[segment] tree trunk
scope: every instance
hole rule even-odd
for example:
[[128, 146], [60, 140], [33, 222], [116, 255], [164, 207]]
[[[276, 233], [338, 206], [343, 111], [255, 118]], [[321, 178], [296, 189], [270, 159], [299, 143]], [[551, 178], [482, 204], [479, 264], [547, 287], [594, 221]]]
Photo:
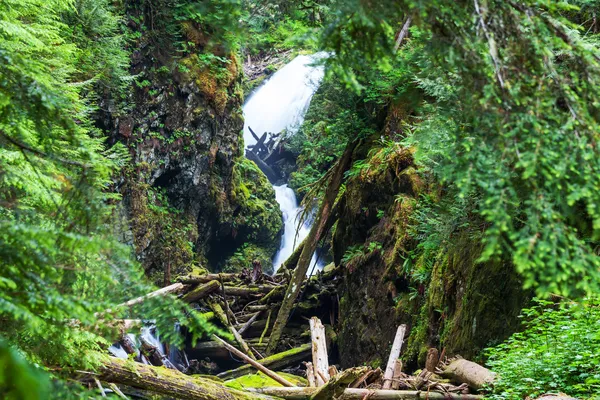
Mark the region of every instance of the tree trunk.
[[186, 400], [232, 400], [271, 399], [271, 397], [245, 393], [240, 391], [228, 388], [210, 379], [199, 378], [186, 375], [175, 370], [169, 370], [111, 357], [102, 367], [98, 374], [92, 374], [102, 381], [116, 383], [150, 391]]
[[394, 372], [396, 364], [396, 361], [399, 357], [404, 339], [404, 337], [406, 330], [406, 325], [400, 325], [397, 330], [397, 331], [390, 354], [387, 365], [384, 375], [383, 385], [382, 389], [390, 389], [392, 385], [392, 381], [394, 376]]
[[408, 16], [397, 38], [394, 49], [394, 52], [397, 52], [400, 46], [405, 38], [408, 34], [408, 31], [412, 20], [410, 16]]
[[312, 256], [316, 249], [319, 240], [324, 232], [327, 221], [342, 183], [345, 171], [350, 167], [352, 159], [352, 154], [358, 143], [359, 142], [355, 141], [348, 144], [341, 158], [335, 167], [331, 180], [326, 190], [324, 198], [321, 204], [314, 223], [306, 240], [293, 276], [290, 281], [276, 319], [267, 349], [268, 354], [272, 353], [275, 349], [285, 326], [294, 304], [297, 298], [309, 267]]
[[312, 346], [312, 353], [313, 365], [315, 373], [317, 387], [324, 386], [330, 378], [329, 371], [328, 354], [326, 344], [326, 340], [325, 329], [320, 320], [316, 317], [312, 317], [310, 320], [311, 342]]
[[484, 367], [476, 363], [463, 359], [458, 359], [453, 361], [447, 366], [444, 369], [442, 375], [458, 383], [466, 383], [470, 387], [477, 390], [481, 389], [484, 386], [493, 382], [496, 374]]

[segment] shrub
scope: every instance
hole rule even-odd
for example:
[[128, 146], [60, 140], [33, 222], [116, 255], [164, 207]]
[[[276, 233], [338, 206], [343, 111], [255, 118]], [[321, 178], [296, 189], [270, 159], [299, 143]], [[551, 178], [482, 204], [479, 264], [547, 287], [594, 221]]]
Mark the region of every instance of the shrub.
[[563, 392], [579, 398], [600, 398], [600, 301], [595, 299], [577, 303], [572, 302], [556, 305], [547, 301], [536, 300], [536, 306], [523, 310], [524, 330], [513, 335], [504, 343], [487, 350], [489, 357], [488, 365], [499, 374], [499, 378], [495, 384], [490, 399], [522, 399], [528, 396], [535, 397], [544, 393], [555, 392]]

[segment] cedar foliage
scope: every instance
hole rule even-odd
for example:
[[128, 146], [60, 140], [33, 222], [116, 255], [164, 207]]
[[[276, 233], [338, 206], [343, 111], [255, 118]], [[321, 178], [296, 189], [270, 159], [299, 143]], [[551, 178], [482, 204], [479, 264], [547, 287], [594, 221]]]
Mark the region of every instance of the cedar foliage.
[[[597, 152], [600, 61], [594, 29], [581, 13], [593, 14], [597, 8], [596, 2], [537, 1], [400, 1], [366, 2], [349, 0], [338, 2], [336, 18], [326, 29], [322, 44], [333, 53], [327, 63], [358, 90], [367, 86], [361, 75], [362, 71], [376, 68], [387, 73], [400, 65], [408, 66], [411, 81], [420, 89], [423, 99], [415, 111], [407, 144], [418, 146], [417, 160], [448, 188], [454, 202], [469, 201], [484, 221], [482, 230], [485, 246], [481, 261], [497, 258], [509, 258], [523, 278], [525, 288], [533, 288], [539, 293], [578, 294], [596, 292], [599, 286], [600, 262], [596, 249], [600, 232], [600, 213], [597, 206], [600, 199], [600, 163]], [[413, 17], [411, 46], [422, 49], [408, 60], [392, 53], [394, 37], [409, 14]]]
[[[109, 319], [126, 317], [155, 319], [164, 339], [175, 344], [180, 340], [173, 327], [174, 321], [181, 321], [196, 337], [216, 331], [205, 319], [179, 301], [167, 298], [155, 298], [129, 310], [114, 308], [119, 303], [154, 290], [147, 282], [129, 247], [118, 242], [112, 225], [119, 196], [111, 191], [112, 177], [128, 163], [128, 154], [122, 145], [107, 146], [102, 132], [94, 127], [93, 114], [96, 100], [104, 95], [122, 96], [132, 78], [127, 74], [129, 55], [126, 50], [125, 31], [120, 12], [106, 0], [1, 0], [0, 5], [0, 257], [2, 265], [0, 269], [0, 398], [44, 398], [50, 395], [47, 377], [38, 369], [54, 368], [53, 395], [70, 391], [59, 379], [72, 368], [94, 369], [117, 332], [109, 328]], [[100, 317], [95, 314], [108, 309], [115, 310]]]

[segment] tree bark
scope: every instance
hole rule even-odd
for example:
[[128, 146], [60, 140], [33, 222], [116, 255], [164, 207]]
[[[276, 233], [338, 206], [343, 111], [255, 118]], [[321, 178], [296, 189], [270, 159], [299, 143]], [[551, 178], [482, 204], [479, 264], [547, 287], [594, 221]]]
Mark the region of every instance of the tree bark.
[[316, 317], [312, 317], [310, 320], [311, 342], [312, 346], [312, 353], [313, 365], [315, 373], [317, 387], [324, 386], [330, 378], [329, 371], [328, 354], [326, 344], [326, 340], [325, 329], [320, 320]]
[[312, 256], [316, 249], [318, 242], [323, 234], [325, 229], [326, 224], [343, 180], [345, 171], [350, 167], [352, 159], [352, 154], [358, 143], [359, 142], [355, 141], [348, 144], [341, 158], [335, 167], [331, 180], [326, 190], [324, 198], [321, 204], [314, 223], [306, 240], [293, 276], [290, 281], [276, 319], [267, 349], [268, 354], [272, 353], [275, 349], [282, 333], [294, 304], [297, 298], [309, 267]]
[[248, 400], [260, 398], [265, 399], [273, 399], [269, 396], [256, 397], [260, 394], [251, 394], [228, 388], [210, 379], [199, 378], [186, 375], [175, 370], [168, 370], [112, 357], [105, 362], [98, 374], [90, 374], [102, 381], [121, 384], [162, 394], [186, 400]]
[[494, 381], [496, 374], [484, 367], [476, 363], [463, 359], [458, 359], [453, 361], [447, 366], [443, 370], [442, 376], [446, 377], [456, 382], [465, 383], [474, 389], [478, 390], [491, 383]]

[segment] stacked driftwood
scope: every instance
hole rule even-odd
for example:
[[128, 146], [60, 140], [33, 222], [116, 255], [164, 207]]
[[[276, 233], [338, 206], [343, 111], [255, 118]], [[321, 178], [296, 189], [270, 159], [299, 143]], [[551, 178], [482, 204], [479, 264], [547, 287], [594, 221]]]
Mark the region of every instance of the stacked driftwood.
[[[476, 400], [483, 397], [469, 393], [471, 389], [477, 390], [492, 382], [495, 376], [488, 370], [472, 362], [458, 358], [440, 361], [435, 349], [429, 353], [435, 357], [428, 357], [428, 368], [414, 375], [408, 375], [402, 371], [402, 363], [399, 358], [407, 327], [403, 324], [398, 328], [385, 371], [366, 367], [357, 367], [338, 372], [337, 367], [328, 365], [328, 354], [326, 346], [324, 327], [318, 318], [314, 317], [310, 319], [312, 362], [305, 362], [308, 387], [269, 387], [250, 389], [253, 393], [288, 399], [410, 399], [426, 398], [431, 399], [455, 399]], [[450, 382], [461, 382], [456, 385]]]

